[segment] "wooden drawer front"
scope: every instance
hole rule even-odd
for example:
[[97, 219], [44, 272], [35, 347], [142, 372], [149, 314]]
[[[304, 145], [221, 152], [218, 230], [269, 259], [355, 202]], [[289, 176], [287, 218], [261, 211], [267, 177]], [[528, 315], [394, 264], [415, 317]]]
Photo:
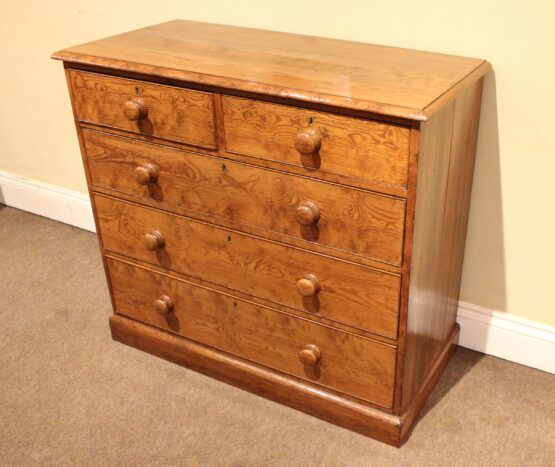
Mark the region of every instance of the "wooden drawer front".
[[216, 148], [213, 94], [209, 93], [90, 73], [71, 70], [69, 74], [74, 101], [74, 106], [79, 120], [184, 143], [210, 148]]
[[[399, 276], [308, 252], [167, 213], [100, 196], [95, 196], [98, 217], [104, 248], [112, 251], [287, 306], [393, 338], [397, 337], [398, 308], [400, 281]], [[145, 244], [145, 235], [158, 231], [164, 239], [164, 246], [154, 251], [149, 250]]]
[[[354, 253], [366, 257], [396, 265], [401, 265], [405, 209], [404, 200], [339, 186], [211, 157], [181, 151], [92, 131], [84, 130], [83, 133], [93, 185], [110, 188], [125, 193], [157, 201], [165, 209], [170, 210], [175, 206], [218, 217], [226, 220]], [[320, 216], [314, 224], [301, 225], [296, 218], [297, 210], [302, 208], [308, 201], [314, 204]], [[142, 185], [137, 180], [135, 170], [145, 170], [150, 164], [155, 172], [155, 182]]]
[[[255, 362], [386, 407], [392, 407], [396, 348], [282, 313], [173, 278], [108, 258], [110, 277], [117, 312]], [[315, 345], [320, 352], [320, 358], [314, 366], [302, 364], [298, 353], [307, 345]]]
[[[403, 187], [407, 187], [409, 143], [409, 128], [310, 110], [227, 96], [222, 97], [227, 151], [289, 164], [306, 168], [307, 175], [317, 176], [319, 171], [376, 181], [385, 184]], [[320, 136], [320, 147], [313, 152], [314, 144]], [[313, 119], [312, 134], [305, 134]], [[302, 153], [295, 147], [301, 143]]]

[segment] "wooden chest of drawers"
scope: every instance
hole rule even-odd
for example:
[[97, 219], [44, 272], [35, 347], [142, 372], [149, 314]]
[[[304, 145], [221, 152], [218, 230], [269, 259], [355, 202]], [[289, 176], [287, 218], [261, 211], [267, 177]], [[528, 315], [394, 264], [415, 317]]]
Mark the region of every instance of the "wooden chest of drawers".
[[53, 56], [64, 64], [114, 312], [110, 324], [115, 339], [398, 447], [407, 437], [458, 340], [456, 316], [483, 80], [490, 67], [486, 61], [370, 45], [186, 21], [174, 21], [60, 51]]

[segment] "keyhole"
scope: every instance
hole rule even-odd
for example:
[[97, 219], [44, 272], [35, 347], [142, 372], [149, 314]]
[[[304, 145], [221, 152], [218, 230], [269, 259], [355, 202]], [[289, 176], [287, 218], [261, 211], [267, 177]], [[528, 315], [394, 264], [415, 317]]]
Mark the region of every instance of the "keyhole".
[[225, 173], [227, 169], [226, 165], [224, 164], [222, 164], [221, 169], [222, 169], [222, 173]]
[[314, 117], [312, 116], [310, 116], [309, 119], [309, 125], [312, 126], [313, 126], [314, 121]]
[[231, 239], [232, 240], [230, 235], [228, 235], [227, 238], [227, 242], [230, 243], [231, 243]]
[[135, 91], [136, 95], [140, 95], [141, 90], [139, 86], [135, 86]]
[[237, 302], [233, 302], [233, 308], [236, 309], [238, 305]]

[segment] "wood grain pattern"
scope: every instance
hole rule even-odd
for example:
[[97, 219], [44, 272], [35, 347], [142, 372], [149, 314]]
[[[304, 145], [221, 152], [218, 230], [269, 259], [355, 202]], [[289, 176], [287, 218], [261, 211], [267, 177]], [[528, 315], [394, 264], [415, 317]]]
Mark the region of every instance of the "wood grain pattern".
[[[272, 231], [262, 229], [244, 224], [240, 225], [233, 221], [228, 220], [224, 218], [215, 218], [211, 215], [188, 209], [184, 206], [178, 205], [173, 205], [171, 209], [163, 207], [164, 211], [174, 213], [209, 224], [214, 224], [231, 230], [235, 230], [255, 236], [264, 238], [274, 242], [286, 244], [302, 250], [306, 250], [326, 256], [330, 256], [338, 259], [394, 274], [401, 274], [404, 267], [396, 266], [391, 264], [378, 261], [342, 250], [335, 249], [312, 242], [307, 244], [305, 240], [294, 237], [285, 237]], [[100, 186], [94, 185], [94, 192], [97, 194], [116, 198], [133, 203], [156, 209], [162, 208], [160, 204], [150, 198], [143, 198]]]
[[411, 406], [400, 416], [394, 415], [343, 395], [339, 395], [300, 379], [293, 378], [213, 349], [123, 316], [115, 315], [109, 320], [113, 338], [118, 341], [211, 376], [225, 382], [349, 429], [397, 447], [406, 441], [415, 425], [420, 412], [448, 362], [458, 342], [459, 328], [455, 327], [432, 372]]
[[413, 247], [414, 222], [415, 216], [416, 197], [418, 165], [420, 146], [420, 122], [414, 122], [411, 128], [410, 142], [409, 171], [406, 211], [404, 244], [401, 289], [399, 311], [398, 346], [398, 352], [396, 368], [396, 380], [397, 382], [395, 390], [395, 408], [394, 413], [399, 414], [402, 408], [402, 392], [404, 372], [406, 337], [409, 295]]
[[428, 122], [422, 125], [416, 200], [416, 204], [407, 325], [403, 386], [403, 407], [410, 405], [413, 398], [424, 384], [455, 326], [471, 190], [481, 97], [482, 79], [463, 92]]
[[425, 405], [428, 398], [437, 384], [457, 346], [460, 334], [460, 327], [456, 322], [439, 352], [437, 357], [432, 364], [418, 391], [413, 396], [411, 400], [401, 413], [399, 420], [400, 430], [399, 445], [403, 444], [408, 438], [418, 419], [421, 412]]
[[[213, 95], [209, 93], [96, 74], [70, 70], [69, 75], [76, 113], [79, 120], [125, 130], [136, 133], [211, 148], [216, 148]], [[143, 118], [131, 119], [125, 104], [139, 99], [146, 113]]]
[[327, 318], [318, 313], [312, 313], [285, 305], [257, 296], [211, 282], [157, 265], [111, 251], [105, 250], [105, 258], [112, 258], [116, 260], [130, 263], [151, 271], [157, 274], [165, 274], [201, 287], [206, 287], [223, 294], [231, 294], [235, 297], [245, 300], [264, 307], [268, 307], [278, 311], [312, 321], [319, 324], [364, 337], [389, 345], [397, 347], [399, 342], [397, 338], [387, 337], [365, 329]]
[[424, 109], [475, 70], [480, 69], [477, 79], [489, 70], [489, 64], [484, 60], [323, 38], [196, 22], [176, 20], [66, 49], [53, 55], [55, 58], [78, 64], [98, 65], [114, 70], [124, 70], [150, 75], [208, 85], [331, 105], [418, 120], [426, 120], [429, 116]]
[[[367, 339], [319, 325], [222, 294], [162, 275], [158, 275], [138, 267], [108, 259], [117, 312], [241, 357], [377, 404], [387, 407], [391, 406], [393, 396], [395, 348]], [[170, 316], [158, 314], [152, 304], [162, 293], [172, 298], [175, 307]], [[317, 346], [322, 355], [309, 365], [302, 364], [298, 353], [308, 345]]]
[[[185, 218], [100, 196], [95, 195], [101, 234], [105, 249], [230, 288], [350, 325], [355, 326], [395, 339], [397, 330], [400, 279], [398, 275], [389, 274], [259, 239], [251, 236], [201, 223]], [[297, 281], [308, 274], [313, 274], [318, 278], [321, 289], [317, 296], [307, 298], [297, 291]], [[144, 246], [144, 235], [156, 231], [163, 235], [165, 245], [163, 249], [152, 251]]]
[[391, 414], [384, 408], [377, 408], [371, 404], [335, 392], [302, 379], [293, 377], [200, 344], [188, 339], [120, 315], [114, 315], [109, 319], [112, 336], [115, 340], [178, 364], [198, 371], [225, 382], [328, 421], [394, 446], [398, 446], [401, 427], [400, 418]]
[[[255, 165], [260, 167], [301, 176], [306, 177], [308, 176], [304, 167], [286, 164], [267, 159], [257, 158], [236, 153], [230, 153], [225, 150], [225, 142], [223, 136], [218, 137], [218, 149], [211, 149], [198, 146], [192, 147], [188, 147], [181, 143], [156, 138], [138, 133], [130, 134], [127, 130], [122, 130], [112, 127], [107, 128], [86, 122], [80, 122], [80, 128], [98, 131], [103, 131], [113, 135], [128, 138], [139, 141], [162, 145], [180, 150], [191, 150], [198, 154], [205, 154], [211, 156], [217, 156], [251, 165]], [[317, 179], [328, 182], [361, 189], [405, 199], [407, 196], [407, 189], [399, 186], [385, 184], [371, 180], [355, 178], [328, 172], [319, 171]], [[223, 129], [223, 119], [217, 123], [217, 130]], [[215, 102], [221, 97], [218, 93], [214, 95]], [[216, 116], [220, 112], [218, 109], [219, 105], [215, 105]], [[218, 132], [223, 135], [223, 131]]]
[[483, 78], [491, 66], [487, 61], [320, 38], [185, 21], [174, 21], [60, 51], [53, 57], [64, 60], [83, 159], [115, 314], [110, 321], [113, 338], [396, 446], [406, 440], [459, 338], [456, 319]]
[[[93, 190], [91, 177], [89, 167], [86, 160], [86, 152], [82, 129], [79, 124], [78, 117], [75, 110], [75, 104], [71, 90], [70, 72], [67, 68], [64, 71], [66, 83], [69, 92], [69, 96], [72, 104], [72, 111], [81, 158], [83, 165], [85, 177], [90, 198], [96, 232], [100, 230], [98, 219], [96, 206], [92, 194]], [[114, 308], [114, 302], [109, 274], [104, 253], [104, 248], [102, 242], [102, 238], [98, 235], [99, 252], [102, 259], [104, 272], [113, 310]]]
[[[355, 190], [224, 160], [137, 142], [84, 129], [84, 136], [93, 185], [154, 200], [164, 209], [174, 211], [176, 206], [183, 206], [189, 210], [214, 216], [213, 222], [218, 223], [220, 218], [232, 221], [239, 227], [243, 225], [271, 231], [283, 235], [281, 241], [288, 241], [288, 236], [304, 240], [307, 247], [316, 244], [350, 252], [376, 260], [396, 265], [401, 264], [405, 208], [405, 201], [360, 190]], [[300, 225], [296, 217], [296, 209], [307, 201], [315, 202], [319, 211], [318, 223], [308, 226]], [[156, 183], [144, 185], [137, 183], [135, 169], [149, 164], [156, 168]]]
[[[321, 172], [328, 172], [356, 178], [373, 180], [384, 184], [406, 187], [409, 145], [409, 128], [298, 108], [227, 96], [222, 97], [227, 151], [275, 161], [304, 168], [307, 175], [318, 177]], [[295, 139], [309, 129], [321, 136], [321, 142], [299, 152]], [[318, 149], [311, 155], [313, 147]]]

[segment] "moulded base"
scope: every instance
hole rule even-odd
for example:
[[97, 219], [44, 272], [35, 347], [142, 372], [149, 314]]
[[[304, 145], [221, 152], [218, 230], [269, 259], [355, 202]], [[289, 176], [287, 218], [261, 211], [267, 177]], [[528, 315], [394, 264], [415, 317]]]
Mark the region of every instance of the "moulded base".
[[184, 338], [119, 315], [115, 315], [110, 318], [110, 325], [113, 339], [120, 342], [213, 377], [256, 394], [391, 445], [399, 447], [408, 437], [426, 401], [447, 363], [458, 341], [459, 327], [455, 326], [451, 335], [432, 372], [418, 394], [402, 415], [395, 415], [360, 402], [355, 401], [309, 383], [277, 372], [205, 346]]

